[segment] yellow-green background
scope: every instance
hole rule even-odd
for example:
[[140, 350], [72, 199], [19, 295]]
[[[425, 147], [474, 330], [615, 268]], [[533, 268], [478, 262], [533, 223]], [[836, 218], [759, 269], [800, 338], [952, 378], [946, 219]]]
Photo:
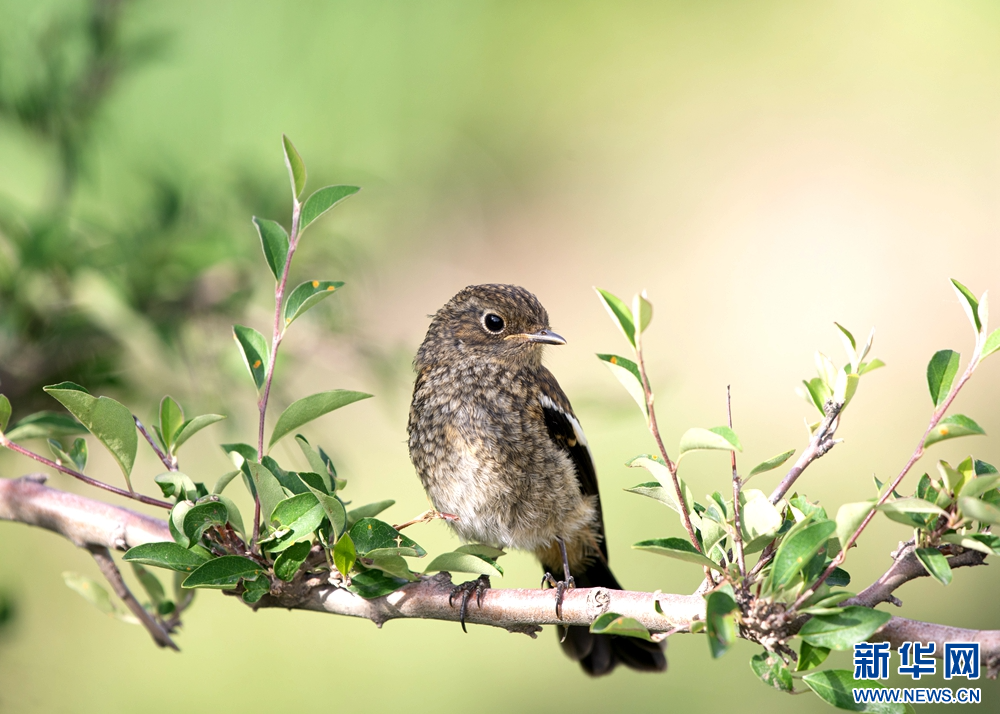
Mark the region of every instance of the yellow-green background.
[[[660, 505], [621, 491], [646, 477], [623, 467], [625, 460], [652, 447], [636, 408], [592, 353], [626, 349], [591, 291], [595, 284], [627, 296], [645, 287], [656, 308], [647, 341], [662, 430], [669, 446], [689, 427], [724, 423], [726, 385], [732, 385], [735, 428], [744, 443], [743, 467], [805, 442], [810, 409], [792, 390], [811, 373], [816, 348], [842, 359], [834, 319], [862, 334], [877, 326], [874, 353], [890, 366], [865, 378], [838, 434], [845, 442], [807, 472], [799, 488], [828, 509], [873, 495], [872, 476], [892, 478], [913, 449], [931, 411], [923, 368], [937, 348], [971, 349], [971, 330], [946, 279], [956, 277], [978, 292], [1000, 289], [1000, 10], [991, 2], [688, 3], [466, 2], [142, 2], [128, 13], [127, 31], [165, 30], [172, 38], [165, 56], [126, 79], [101, 116], [93, 173], [81, 203], [94, 209], [142, 205], [141, 173], [164, 165], [193, 183], [225, 182], [236, 166], [251, 167], [285, 191], [279, 134], [290, 134], [309, 165], [312, 186], [355, 182], [365, 188], [309, 235], [293, 273], [347, 281], [345, 293], [316, 309], [343, 316], [343, 332], [334, 336], [305, 318], [285, 344], [295, 369], [281, 374], [276, 407], [318, 389], [355, 387], [378, 395], [310, 425], [305, 433], [331, 450], [356, 502], [395, 497], [388, 521], [415, 516], [427, 503], [406, 457], [405, 434], [410, 359], [434, 310], [467, 283], [521, 283], [538, 294], [567, 343], [547, 358], [574, 404], [597, 458], [613, 565], [630, 588], [689, 593], [700, 581], [697, 568], [629, 550], [639, 538], [682, 534], [676, 519]], [[701, 637], [671, 637], [669, 673], [587, 679], [559, 651], [551, 631], [534, 640], [496, 630], [429, 622], [390, 622], [380, 631], [366, 622], [299, 612], [253, 612], [214, 592], [201, 593], [178, 638], [182, 654], [156, 650], [142, 630], [106, 618], [61, 584], [62, 570], [97, 575], [85, 554], [49, 533], [0, 523], [0, 586], [16, 596], [20, 617], [0, 641], [0, 710], [6, 712], [343, 710], [354, 706], [379, 711], [706, 711], [724, 708], [827, 712], [816, 697], [774, 694], [757, 681], [746, 662], [758, 649], [742, 642], [717, 662]], [[1000, 628], [995, 568], [958, 572], [948, 589], [926, 580], [902, 588], [903, 615], [967, 627]], [[218, 368], [237, 377], [240, 393], [219, 395], [211, 372], [186, 393], [189, 411], [228, 400], [233, 418], [186, 446], [182, 468], [209, 483], [228, 466], [212, 440], [251, 440], [253, 393], [232, 352]], [[47, 158], [39, 144], [8, 124], [0, 126], [0, 192], [30, 207], [45, 190]], [[881, 573], [906, 528], [877, 519], [847, 563], [859, 588]], [[1000, 432], [1000, 358], [986, 362], [955, 406], [993, 433]], [[0, 27], [8, 40], [37, 27], [66, 3], [4, 1], [0, 6]], [[726, 458], [697, 454], [683, 464], [698, 496], [727, 486]], [[1000, 451], [987, 437], [937, 445], [932, 456], [957, 462], [968, 453], [996, 462]], [[537, 586], [539, 570], [528, 556], [511, 555], [501, 586]], [[244, 321], [264, 331], [268, 327], [266, 267], [260, 262], [261, 288]], [[431, 552], [457, 543], [440, 523], [410, 531]], [[156, 463], [143, 453], [136, 471], [136, 487], [153, 493]], [[28, 472], [32, 465], [7, 454], [0, 461], [4, 477]], [[156, 372], [155, 355], [128, 367], [139, 379]], [[324, 266], [324, 240], [341, 246], [336, 269]], [[93, 473], [118, 478], [110, 461], [95, 453]], [[227, 325], [206, 337], [230, 351]], [[983, 681], [986, 705], [1000, 701], [1000, 688]], [[769, 491], [779, 476], [766, 474], [755, 485]], [[134, 410], [148, 416], [156, 400], [151, 395]], [[904, 488], [935, 464], [928, 456]], [[77, 485], [58, 475], [51, 483], [75, 491]], [[242, 236], [256, 241], [247, 219]]]

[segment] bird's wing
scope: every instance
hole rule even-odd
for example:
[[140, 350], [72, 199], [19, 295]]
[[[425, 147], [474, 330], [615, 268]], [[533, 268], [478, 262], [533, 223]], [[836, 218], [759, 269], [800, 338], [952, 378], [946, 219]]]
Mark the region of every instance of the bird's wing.
[[604, 528], [595, 466], [587, 441], [579, 422], [575, 417], [568, 399], [550, 371], [543, 367], [539, 374], [540, 399], [545, 423], [549, 434], [555, 444], [569, 455], [575, 469], [581, 494], [585, 496], [594, 496], [598, 514], [599, 544], [602, 553], [607, 560]]

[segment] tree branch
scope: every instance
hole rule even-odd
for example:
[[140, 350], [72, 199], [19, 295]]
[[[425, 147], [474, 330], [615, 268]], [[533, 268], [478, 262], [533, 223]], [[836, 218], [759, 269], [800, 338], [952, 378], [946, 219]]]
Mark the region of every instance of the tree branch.
[[[566, 591], [560, 621], [555, 614], [553, 590], [492, 589], [485, 593], [481, 607], [470, 606], [466, 618], [467, 623], [493, 626], [533, 635], [544, 625], [557, 624], [587, 626], [601, 613], [612, 612], [636, 619], [653, 632], [687, 631], [693, 621], [705, 619], [704, 600], [701, 596], [611, 590], [603, 588], [583, 588]], [[145, 543], [171, 540], [166, 522], [99, 501], [44, 486], [45, 475], [35, 474], [18, 479], [0, 478], [0, 519], [49, 529], [92, 553], [105, 549], [123, 550]], [[316, 611], [368, 619], [379, 626], [392, 619], [411, 618], [458, 621], [459, 608], [448, 603], [453, 590], [449, 574], [441, 573], [404, 587], [382, 598], [367, 600], [316, 576], [289, 587], [278, 586], [255, 606]], [[936, 642], [939, 657], [945, 642], [964, 641], [981, 643], [981, 658], [991, 678], [1000, 670], [1000, 631], [964, 629], [894, 617], [870, 641], [889, 641], [895, 646], [906, 641]], [[886, 601], [878, 598], [923, 573], [913, 573], [908, 556], [904, 553], [881, 580], [855, 598], [861, 604]], [[950, 558], [952, 567], [974, 564], [967, 552]]]
[[[923, 565], [916, 556], [913, 541], [905, 544], [901, 544], [899, 550], [893, 554], [894, 561], [891, 567], [874, 583], [856, 596], [845, 601], [843, 605], [857, 605], [872, 608], [881, 603], [888, 602], [898, 606], [902, 604], [893, 594], [895, 590], [911, 580], [929, 575]], [[947, 559], [951, 568], [985, 565], [985, 554], [972, 550], [966, 550]]]

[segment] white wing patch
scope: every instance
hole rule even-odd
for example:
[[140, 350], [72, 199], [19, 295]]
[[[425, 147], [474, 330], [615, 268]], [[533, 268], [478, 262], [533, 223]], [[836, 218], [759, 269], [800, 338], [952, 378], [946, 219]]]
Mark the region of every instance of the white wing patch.
[[545, 394], [541, 394], [539, 399], [543, 407], [557, 412], [562, 415], [568, 420], [572, 427], [574, 432], [575, 441], [567, 445], [572, 448], [579, 443], [585, 447], [589, 453], [589, 445], [581, 426], [575, 417], [563, 409]]

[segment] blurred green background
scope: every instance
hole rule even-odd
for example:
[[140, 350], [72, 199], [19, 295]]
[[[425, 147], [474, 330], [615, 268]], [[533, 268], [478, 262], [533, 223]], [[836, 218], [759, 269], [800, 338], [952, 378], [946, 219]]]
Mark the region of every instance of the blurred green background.
[[[700, 581], [698, 569], [629, 550], [637, 539], [683, 533], [662, 506], [621, 490], [646, 479], [621, 464], [653, 447], [634, 404], [592, 354], [626, 348], [590, 289], [596, 284], [626, 296], [645, 287], [657, 310], [647, 340], [662, 429], [669, 445], [688, 427], [723, 424], [728, 384], [746, 467], [807, 440], [802, 418], [813, 416], [793, 388], [812, 373], [816, 348], [841, 359], [834, 319], [862, 334], [877, 326], [874, 353], [890, 366], [865, 378], [839, 433], [845, 442], [809, 470], [799, 489], [829, 509], [872, 495], [872, 476], [895, 476], [921, 434], [931, 411], [923, 369], [935, 349], [971, 350], [971, 331], [947, 279], [954, 276], [978, 292], [996, 288], [1000, 263], [1000, 10], [994, 3], [586, 2], [107, 2], [3, 0], [0, 14], [0, 388], [15, 397], [15, 419], [48, 404], [36, 386], [70, 378], [121, 398], [147, 419], [167, 390], [192, 413], [219, 409], [233, 416], [186, 446], [181, 468], [210, 483], [228, 467], [218, 441], [251, 439], [254, 396], [228, 332], [235, 321], [267, 330], [271, 285], [250, 220], [251, 213], [288, 222], [287, 181], [279, 149], [282, 131], [292, 137], [310, 169], [310, 186], [354, 182], [365, 189], [309, 232], [292, 277], [345, 280], [348, 288], [300, 321], [284, 344], [274, 408], [319, 389], [351, 388], [378, 395], [310, 425], [306, 434], [331, 452], [355, 502], [397, 498], [386, 519], [401, 522], [427, 507], [405, 449], [411, 360], [432, 312], [465, 285], [480, 282], [520, 283], [538, 295], [569, 344], [547, 358], [575, 406], [598, 461], [613, 566], [628, 587], [690, 593]], [[0, 526], [0, 610], [14, 613], [0, 624], [0, 711], [12, 712], [374, 707], [380, 710], [573, 711], [694, 711], [765, 706], [770, 712], [829, 711], [817, 698], [772, 694], [750, 672], [747, 642], [714, 663], [702, 637], [671, 637], [668, 674], [587, 679], [560, 652], [549, 631], [537, 641], [491, 629], [395, 620], [378, 631], [368, 622], [305, 613], [249, 610], [215, 593], [200, 593], [179, 638], [182, 654], [156, 650], [142, 630], [105, 618], [62, 584], [61, 571], [98, 575], [87, 555], [51, 534], [4, 522]], [[968, 627], [1000, 629], [997, 574], [983, 568], [959, 572], [948, 589], [927, 580], [905, 586], [901, 615]], [[883, 572], [906, 527], [877, 519], [847, 563], [858, 590]], [[955, 406], [993, 434], [1000, 432], [1000, 361], [989, 360]], [[728, 459], [705, 454], [683, 463], [698, 496], [726, 486]], [[935, 446], [934, 458], [1000, 460], [995, 441], [978, 437]], [[529, 556], [512, 555], [501, 587], [536, 587], [540, 572]], [[456, 545], [444, 525], [416, 526], [410, 534], [432, 552]], [[133, 481], [153, 494], [157, 462], [142, 453]], [[31, 472], [31, 462], [0, 453], [2, 476]], [[94, 447], [92, 472], [116, 480], [117, 468]], [[1000, 687], [984, 680], [984, 702], [1000, 702]], [[70, 479], [54, 475], [51, 484], [80, 492]], [[780, 477], [768, 473], [756, 486], [768, 491]]]

